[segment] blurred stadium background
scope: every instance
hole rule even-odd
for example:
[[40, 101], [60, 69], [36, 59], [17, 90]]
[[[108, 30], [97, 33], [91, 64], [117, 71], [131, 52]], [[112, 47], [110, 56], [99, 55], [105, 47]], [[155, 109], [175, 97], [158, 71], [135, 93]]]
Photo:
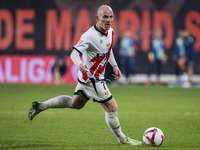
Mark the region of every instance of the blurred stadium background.
[[[164, 30], [164, 37], [167, 49], [168, 61], [163, 71], [164, 75], [162, 79], [166, 82], [173, 80], [174, 72], [172, 56], [174, 49], [174, 42], [178, 29], [184, 27], [188, 28], [195, 40], [195, 53], [196, 53], [194, 69], [195, 73], [194, 80], [198, 82], [200, 79], [200, 7], [200, 0], [141, 0], [83, 0], [35, 0], [1, 0], [0, 3], [0, 83], [53, 83], [51, 72], [51, 67], [58, 55], [67, 55], [66, 59], [68, 66], [67, 73], [64, 78], [64, 83], [68, 84], [72, 84], [76, 83], [76, 76], [77, 68], [68, 57], [74, 45], [78, 42], [80, 35], [90, 27], [95, 24], [95, 16], [97, 8], [102, 4], [107, 4], [111, 6], [115, 14], [115, 18], [112, 26], [115, 31], [115, 42], [119, 36], [120, 32], [127, 28], [131, 29], [132, 36], [138, 40], [139, 48], [136, 58], [136, 62], [137, 78], [140, 82], [144, 82], [146, 73], [148, 69], [148, 62], [147, 55], [150, 49], [150, 43], [153, 30], [161, 28]], [[116, 60], [118, 60], [118, 49], [114, 48]], [[108, 65], [108, 72], [107, 76], [110, 77], [111, 72]]]

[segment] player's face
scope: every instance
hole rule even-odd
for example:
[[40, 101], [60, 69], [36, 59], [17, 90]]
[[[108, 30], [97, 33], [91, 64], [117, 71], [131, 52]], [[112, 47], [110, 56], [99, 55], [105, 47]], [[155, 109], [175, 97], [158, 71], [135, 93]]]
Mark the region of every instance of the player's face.
[[97, 17], [97, 24], [100, 30], [103, 30], [101, 31], [105, 32], [110, 29], [111, 25], [113, 21], [113, 11], [109, 9], [108, 9], [104, 11], [98, 16]]

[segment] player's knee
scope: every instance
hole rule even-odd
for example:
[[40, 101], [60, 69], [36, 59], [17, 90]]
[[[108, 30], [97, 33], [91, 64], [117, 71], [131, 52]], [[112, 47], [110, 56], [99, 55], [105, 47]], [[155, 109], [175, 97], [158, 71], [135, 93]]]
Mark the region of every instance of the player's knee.
[[117, 104], [114, 99], [111, 100], [103, 104], [102, 105], [106, 112], [117, 112], [118, 108]]
[[77, 101], [72, 101], [72, 104], [73, 108], [78, 109], [80, 109], [84, 107], [85, 106], [85, 102], [81, 100], [75, 100]]
[[113, 105], [115, 106], [111, 107], [109, 111], [112, 112], [117, 112], [118, 110], [118, 109], [117, 105]]

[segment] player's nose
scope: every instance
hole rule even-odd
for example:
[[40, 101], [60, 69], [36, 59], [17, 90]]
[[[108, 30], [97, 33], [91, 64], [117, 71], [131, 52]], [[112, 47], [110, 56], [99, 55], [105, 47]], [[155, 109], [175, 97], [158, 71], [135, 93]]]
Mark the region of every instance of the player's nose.
[[106, 20], [107, 23], [112, 21], [112, 18], [108, 17]]

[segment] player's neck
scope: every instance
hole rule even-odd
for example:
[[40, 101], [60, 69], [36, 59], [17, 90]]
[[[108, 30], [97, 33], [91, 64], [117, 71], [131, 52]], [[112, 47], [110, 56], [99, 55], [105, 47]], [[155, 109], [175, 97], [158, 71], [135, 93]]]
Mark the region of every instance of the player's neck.
[[98, 25], [100, 24], [96, 24], [96, 26], [97, 30], [103, 33], [106, 33], [108, 31], [103, 29]]

